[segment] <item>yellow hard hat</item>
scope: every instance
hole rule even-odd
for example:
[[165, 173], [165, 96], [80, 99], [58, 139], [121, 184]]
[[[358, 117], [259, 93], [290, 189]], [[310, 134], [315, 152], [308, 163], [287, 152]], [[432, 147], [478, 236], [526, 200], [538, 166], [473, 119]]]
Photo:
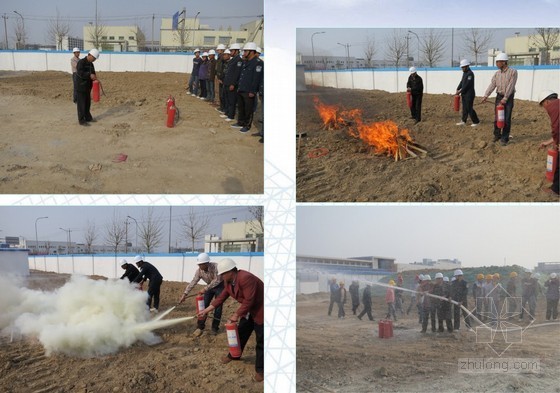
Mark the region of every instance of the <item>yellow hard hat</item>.
[[389, 286], [390, 285], [394, 286], [395, 285], [395, 281], [391, 279], [389, 282]]
[[478, 273], [480, 274], [477, 274], [476, 278], [478, 279], [476, 280], [480, 280], [484, 278], [484, 275], [482, 273]]
[[499, 273], [495, 273], [493, 276], [494, 279], [500, 279], [500, 274]]
[[490, 280], [494, 277], [490, 274], [487, 274], [486, 276], [486, 280]]
[[344, 285], [344, 283], [345, 282], [341, 281], [340, 280], [339, 285]]
[[513, 271], [514, 272], [511, 272], [509, 276], [511, 277], [509, 278], [514, 278], [518, 276], [517, 272]]

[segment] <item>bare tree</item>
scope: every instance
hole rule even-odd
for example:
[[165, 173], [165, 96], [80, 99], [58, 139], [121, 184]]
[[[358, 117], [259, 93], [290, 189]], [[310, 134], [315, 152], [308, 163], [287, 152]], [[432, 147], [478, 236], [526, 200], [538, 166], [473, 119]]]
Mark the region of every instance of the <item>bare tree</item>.
[[89, 41], [93, 42], [93, 46], [98, 49], [103, 47], [103, 38], [106, 34], [106, 29], [105, 25], [101, 24], [93, 25], [92, 23], [87, 29], [87, 37], [88, 37], [87, 41]]
[[184, 16], [183, 18], [179, 23], [178, 29], [174, 32], [175, 36], [176, 36], [180, 46], [180, 51], [184, 51], [186, 44], [188, 41], [190, 34], [189, 30], [186, 27], [186, 20]]
[[145, 34], [142, 29], [139, 25], [136, 25], [132, 32], [132, 33], [136, 35], [137, 49], [137, 50], [141, 51], [139, 50], [145, 51], [146, 47], [146, 38]]
[[436, 67], [438, 62], [444, 57], [445, 44], [445, 40], [441, 31], [442, 30], [437, 31], [433, 29], [430, 29], [426, 37], [422, 41], [421, 47], [421, 51], [424, 56], [425, 61], [429, 67]]
[[70, 30], [70, 26], [69, 22], [65, 22], [60, 18], [60, 14], [58, 8], [56, 10], [56, 18], [49, 20], [48, 24], [47, 35], [50, 40], [56, 43], [56, 50], [62, 50], [62, 43], [65, 37], [67, 37]]
[[116, 254], [120, 245], [124, 243], [126, 239], [126, 226], [125, 221], [121, 219], [118, 213], [114, 212], [112, 220], [106, 226], [105, 240], [106, 244], [111, 246]]
[[195, 249], [195, 242], [203, 237], [206, 233], [206, 231], [210, 223], [210, 218], [207, 216], [200, 216], [195, 213], [193, 208], [191, 208], [186, 218], [181, 218], [181, 223], [182, 231], [186, 238], [191, 241], [191, 250], [194, 251]]
[[364, 52], [367, 64], [367, 67], [371, 68], [372, 66], [372, 61], [377, 51], [377, 48], [374, 36], [373, 35], [366, 37], [366, 44]]
[[262, 206], [250, 206], [248, 209], [252, 217], [252, 221], [250, 225], [253, 230], [256, 234], [264, 234], [264, 207]]
[[88, 220], [86, 225], [86, 229], [84, 237], [84, 242], [86, 246], [86, 250], [88, 254], [92, 254], [92, 246], [94, 243], [97, 237], [96, 227], [95, 222]]
[[161, 217], [154, 217], [153, 208], [149, 208], [146, 215], [142, 214], [142, 218], [139, 230], [141, 231], [139, 235], [142, 242], [143, 249], [148, 253], [152, 252], [161, 244], [163, 240], [164, 228], [164, 222]]
[[406, 37], [402, 35], [396, 30], [394, 30], [392, 35], [389, 39], [387, 46], [386, 55], [393, 65], [394, 64], [397, 69], [401, 61], [406, 54], [407, 48]]
[[20, 18], [16, 20], [16, 23], [14, 27], [14, 33], [16, 41], [16, 49], [25, 49], [25, 43], [27, 36], [25, 29], [23, 20]]
[[545, 65], [550, 63], [550, 51], [556, 46], [560, 43], [560, 28], [535, 28], [535, 35], [532, 36], [532, 44], [543, 51], [543, 57], [540, 63]]
[[465, 50], [473, 56], [475, 60], [475, 65], [479, 64], [478, 63], [478, 57], [486, 52], [488, 48], [489, 44], [493, 37], [492, 31], [488, 30], [483, 30], [475, 28], [471, 28], [465, 33], [464, 38], [464, 44]]

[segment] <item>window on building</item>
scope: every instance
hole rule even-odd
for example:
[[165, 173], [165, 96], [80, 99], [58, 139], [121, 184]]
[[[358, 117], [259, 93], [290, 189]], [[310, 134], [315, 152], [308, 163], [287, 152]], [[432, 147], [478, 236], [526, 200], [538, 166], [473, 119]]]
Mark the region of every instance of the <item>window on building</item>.
[[129, 36], [128, 39], [131, 40], [135, 40], [135, 37], [133, 36]]
[[102, 40], [107, 40], [107, 36], [102, 36]]
[[208, 46], [214, 45], [215, 41], [215, 37], [213, 36], [204, 36], [203, 45]]
[[124, 36], [119, 36], [119, 40], [124, 40]]
[[236, 43], [242, 44], [245, 43], [246, 40], [243, 38], [237, 38], [236, 41]]
[[219, 36], [218, 40], [218, 44], [230, 45], [229, 44], [231, 37], [227, 36]]
[[116, 38], [113, 36], [109, 36], [109, 40], [113, 40]]

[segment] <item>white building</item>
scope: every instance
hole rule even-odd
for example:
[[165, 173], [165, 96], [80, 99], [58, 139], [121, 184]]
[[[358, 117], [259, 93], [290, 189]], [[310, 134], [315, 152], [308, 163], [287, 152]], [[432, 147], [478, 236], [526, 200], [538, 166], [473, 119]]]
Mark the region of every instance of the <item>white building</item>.
[[428, 258], [424, 258], [419, 262], [415, 262], [407, 264], [398, 264], [397, 268], [399, 272], [404, 271], [415, 270], [419, 270], [424, 268], [429, 269], [451, 270], [461, 268], [461, 261], [454, 259], [443, 259], [433, 260]]
[[248, 221], [237, 221], [226, 223], [222, 225], [222, 236], [208, 235], [205, 236], [205, 252], [262, 252], [264, 248], [263, 233], [261, 226], [257, 220], [250, 220]]
[[[104, 26], [98, 27], [100, 38], [101, 48], [97, 48], [102, 51], [115, 52], [138, 52], [145, 44], [145, 36], [138, 26]], [[87, 25], [83, 27], [83, 43], [84, 47], [83, 50], [87, 51], [97, 46], [94, 44], [95, 30], [95, 25]]]
[[[547, 52], [542, 46], [542, 40], [536, 35], [532, 35], [522, 36], [518, 34], [516, 36], [506, 38], [505, 43], [505, 50], [509, 58], [508, 65], [531, 65], [554, 64], [560, 64], [560, 37], [553, 46], [551, 50]], [[495, 65], [495, 56], [501, 51], [497, 50], [489, 50], [489, 54], [488, 65]]]

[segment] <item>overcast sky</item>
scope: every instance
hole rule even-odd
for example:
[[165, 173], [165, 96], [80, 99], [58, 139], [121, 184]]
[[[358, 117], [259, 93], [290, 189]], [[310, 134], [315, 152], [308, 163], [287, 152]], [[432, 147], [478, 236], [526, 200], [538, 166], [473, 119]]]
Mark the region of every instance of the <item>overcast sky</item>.
[[[151, 41], [152, 23], [152, 15], [155, 15], [154, 32], [155, 40], [159, 40], [159, 29], [162, 16], [169, 19], [176, 12], [186, 8], [188, 18], [194, 18], [196, 14], [200, 12], [197, 18], [204, 24], [216, 29], [220, 27], [238, 29], [240, 25], [256, 19], [263, 14], [263, 0], [237, 0], [233, 1], [225, 0], [191, 0], [187, 1], [173, 0], [167, 0], [160, 2], [152, 0], [97, 0], [99, 19], [104, 25], [139, 25], [145, 33], [147, 39]], [[88, 1], [66, 0], [43, 1], [33, 0], [3, 0], [0, 4], [0, 13], [8, 16], [7, 24], [10, 47], [13, 48], [15, 22], [20, 18], [14, 11], [18, 12], [23, 16], [28, 37], [26, 43], [51, 44], [47, 38], [48, 21], [56, 18], [57, 8], [61, 19], [69, 19], [71, 28], [70, 35], [83, 38], [83, 26], [89, 22], [95, 20], [95, 0]], [[4, 39], [4, 30], [2, 25], [0, 36]]]
[[531, 269], [539, 262], [560, 262], [560, 249], [558, 245], [558, 223], [560, 219], [560, 206], [528, 205], [486, 205], [447, 205], [317, 206], [297, 206], [297, 254], [339, 257], [378, 256], [396, 258], [399, 264], [420, 261], [424, 258], [437, 259], [458, 258], [465, 266], [504, 265], [504, 259], [508, 265], [517, 264]]
[[[99, 233], [96, 243], [101, 243], [104, 236], [106, 224], [112, 222], [114, 213], [118, 214], [123, 221], [129, 216], [135, 218], [140, 226], [142, 222], [142, 216], [147, 217], [148, 207], [22, 207], [4, 207], [0, 208], [0, 237], [11, 236], [22, 236], [29, 240], [35, 240], [35, 222], [38, 217], [49, 217], [37, 221], [38, 240], [67, 241], [67, 232], [61, 229], [71, 230], [71, 238], [73, 242], [83, 243], [88, 220], [94, 222]], [[234, 217], [239, 221], [248, 220], [252, 218], [246, 206], [232, 206], [230, 207], [193, 207], [196, 214], [210, 217], [209, 234], [221, 235], [223, 223], [231, 222]], [[171, 245], [185, 246], [189, 245], [180, 232], [180, 220], [187, 217], [190, 207], [176, 206], [171, 209], [172, 216]], [[170, 211], [169, 207], [153, 207], [153, 216], [161, 219], [164, 224], [164, 242], [158, 251], [167, 251], [169, 243], [169, 221]], [[129, 242], [135, 243], [135, 224], [134, 220], [129, 220]]]

